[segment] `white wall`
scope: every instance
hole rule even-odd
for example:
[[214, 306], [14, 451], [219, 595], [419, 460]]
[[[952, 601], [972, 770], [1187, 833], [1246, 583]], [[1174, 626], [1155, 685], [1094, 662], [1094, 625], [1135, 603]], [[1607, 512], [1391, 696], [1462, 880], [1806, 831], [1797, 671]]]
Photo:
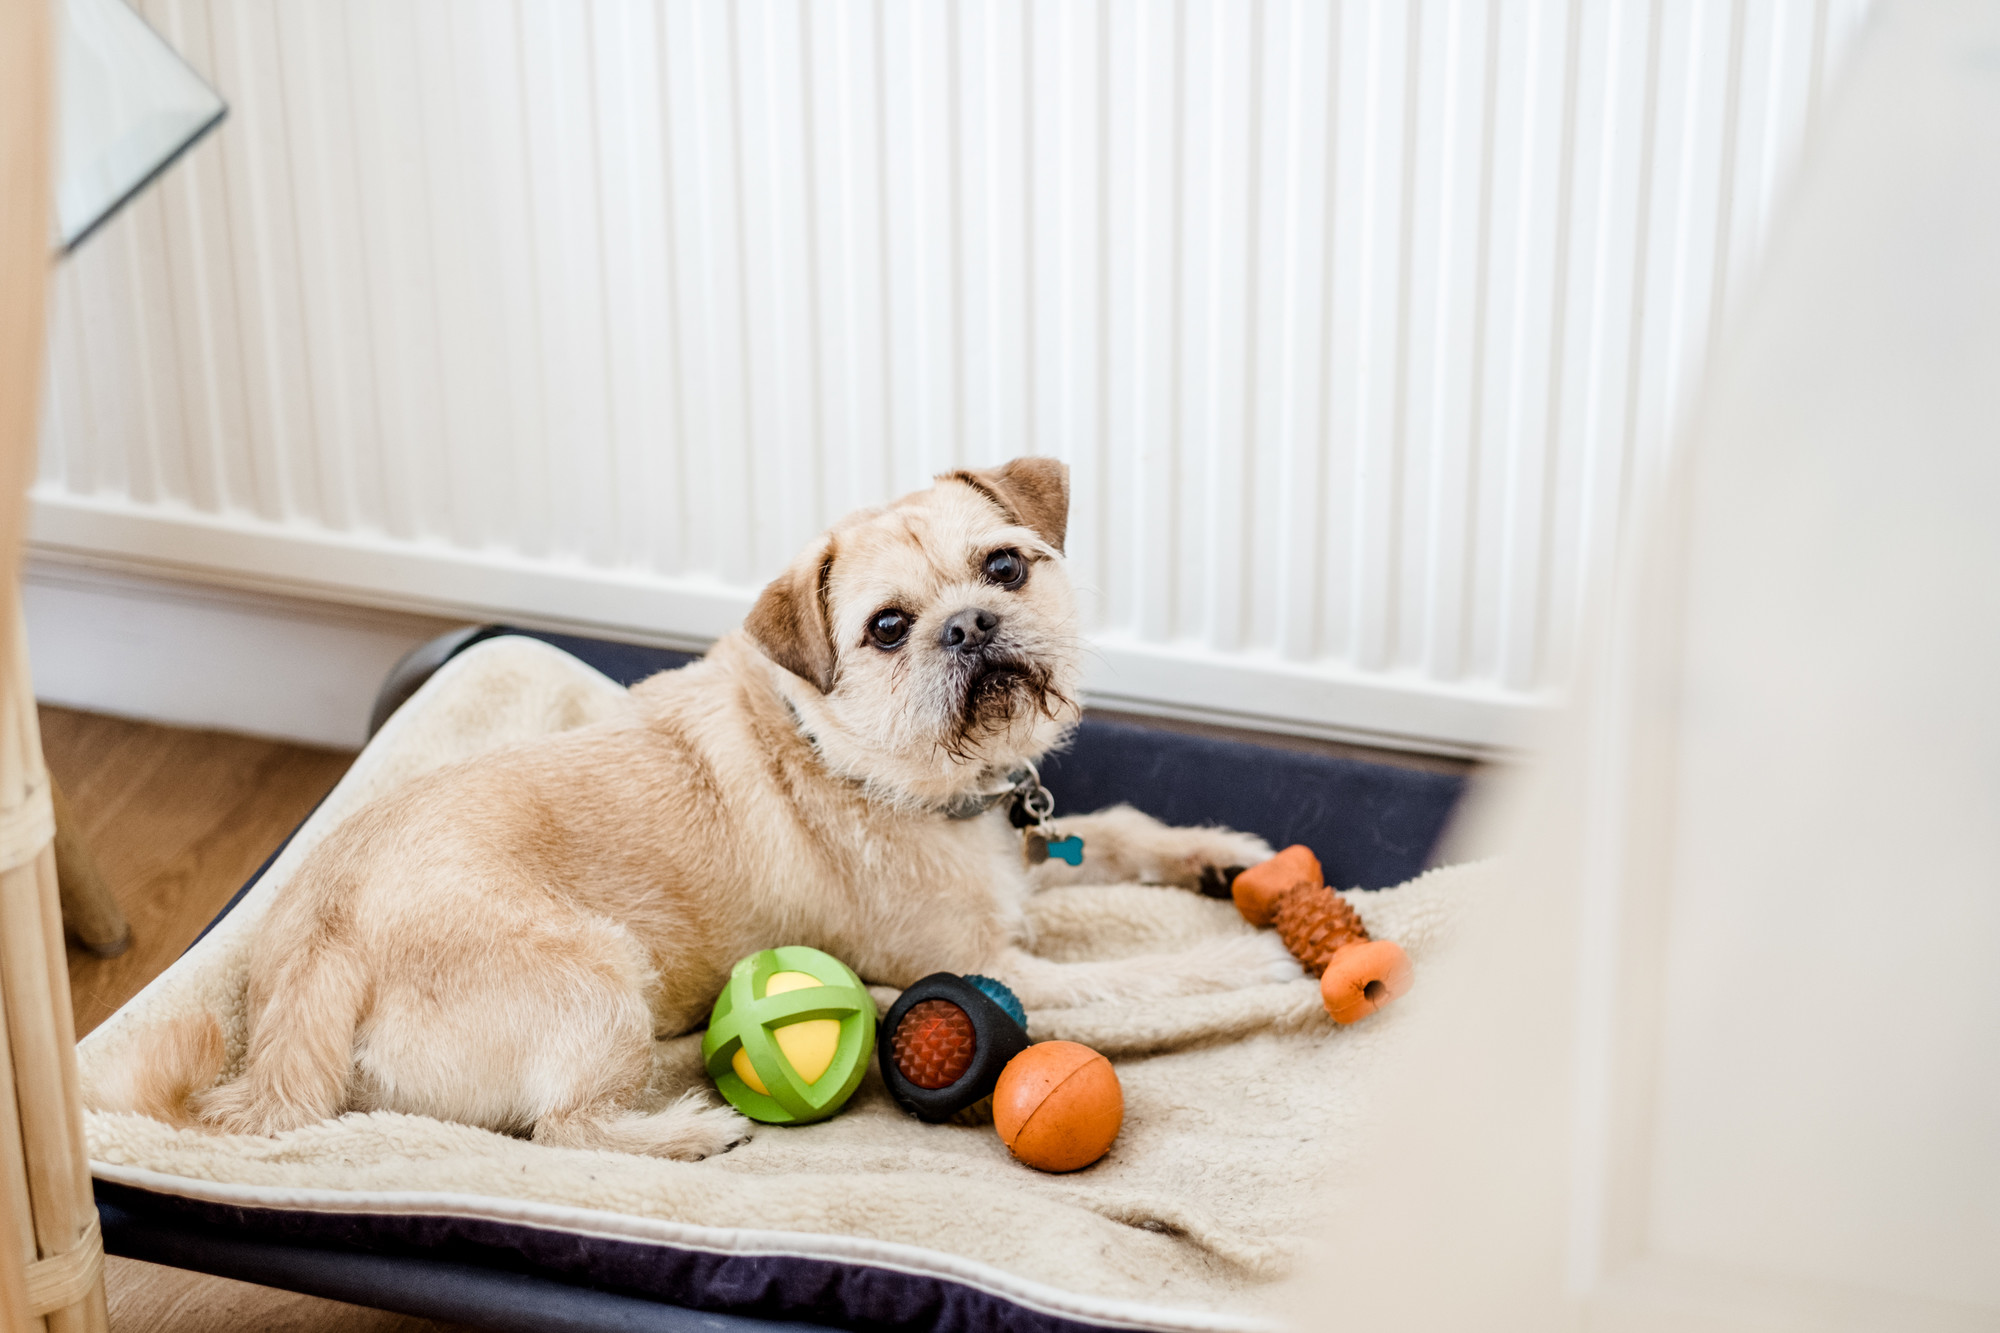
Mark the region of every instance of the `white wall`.
[[472, 0], [145, 0], [141, 7], [230, 97], [228, 125], [60, 271], [36, 550], [160, 574], [438, 615], [524, 617], [697, 643], [731, 626], [757, 589], [818, 526], [951, 466], [1046, 451], [1074, 465], [1073, 553], [1099, 648], [1090, 688], [1100, 701], [1455, 750], [1509, 744], [1564, 674], [1580, 603], [1612, 552], [1630, 497], [1654, 471], [1719, 313], [1749, 267], [1796, 137], [1864, 0], [1571, 0], [932, 3]]
[[1986, 0], [1906, 0], [1882, 6], [1825, 121], [1765, 276], [1720, 350], [1671, 484], [1663, 488], [1560, 735], [1517, 792], [1487, 916], [1412, 996], [1393, 1030], [1404, 1087], [1378, 1105], [1362, 1172], [1321, 1183], [1330, 1226], [1302, 1268], [1298, 1327], [1539, 1333], [1959, 1333], [2000, 1329], [2000, 895], [2000, 695], [2000, 532], [1991, 504], [2000, 487], [2000, 246], [2000, 8]]

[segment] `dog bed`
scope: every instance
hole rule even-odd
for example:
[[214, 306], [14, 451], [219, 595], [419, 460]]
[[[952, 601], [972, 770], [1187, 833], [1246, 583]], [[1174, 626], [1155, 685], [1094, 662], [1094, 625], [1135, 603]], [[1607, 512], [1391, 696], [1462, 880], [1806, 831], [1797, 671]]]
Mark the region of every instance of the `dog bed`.
[[[1355, 1138], [1401, 1029], [1422, 1017], [1424, 988], [1482, 871], [1458, 866], [1353, 899], [1373, 932], [1405, 944], [1421, 978], [1411, 997], [1351, 1029], [1330, 1024], [1311, 979], [1170, 1001], [1031, 1012], [1032, 1035], [1087, 1042], [1115, 1060], [1127, 1097], [1127, 1124], [1109, 1156], [1083, 1173], [1047, 1177], [1013, 1162], [989, 1127], [924, 1125], [898, 1112], [873, 1071], [844, 1114], [814, 1127], [761, 1129], [749, 1143], [698, 1164], [545, 1147], [462, 1126], [390, 1113], [356, 1114], [272, 1139], [203, 1134], [128, 1115], [89, 1113], [86, 1129], [111, 1251], [499, 1328], [716, 1328], [782, 1320], [887, 1328], [1254, 1328], [1269, 1322], [1274, 1284], [1300, 1261], [1323, 1185], [1352, 1169]], [[243, 1044], [242, 978], [254, 925], [305, 854], [350, 812], [417, 773], [488, 748], [589, 723], [625, 706], [621, 682], [579, 660], [600, 649], [505, 634], [464, 645], [390, 717], [344, 779], [208, 934], [78, 1048], [86, 1089], [142, 1047], [154, 1022], [198, 1005], [224, 1017], [233, 1075]], [[1339, 883], [1389, 883], [1415, 870], [1457, 792], [1454, 778], [1096, 722], [1047, 773], [1065, 810], [1125, 799], [1180, 823], [1213, 820], [1316, 845]], [[1248, 930], [1228, 904], [1165, 888], [1100, 886], [1046, 891], [1031, 902], [1035, 950], [1062, 960], [1166, 952], [1215, 934]], [[663, 1101], [701, 1083], [697, 1034], [658, 1043], [651, 1094]], [[1339, 814], [1359, 815], [1360, 836], [1330, 836]], [[1259, 790], [1281, 797], [1254, 811], [1240, 805]], [[629, 657], [613, 664], [626, 680], [646, 673]]]

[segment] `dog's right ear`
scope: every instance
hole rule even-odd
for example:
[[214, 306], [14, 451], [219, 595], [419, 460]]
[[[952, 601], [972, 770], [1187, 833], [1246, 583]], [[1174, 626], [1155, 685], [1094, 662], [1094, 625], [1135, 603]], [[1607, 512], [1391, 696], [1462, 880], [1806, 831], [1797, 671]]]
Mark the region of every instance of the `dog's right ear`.
[[827, 596], [836, 547], [830, 536], [767, 586], [745, 620], [743, 629], [775, 663], [812, 684], [824, 695], [833, 689], [837, 673], [837, 660], [832, 639]]

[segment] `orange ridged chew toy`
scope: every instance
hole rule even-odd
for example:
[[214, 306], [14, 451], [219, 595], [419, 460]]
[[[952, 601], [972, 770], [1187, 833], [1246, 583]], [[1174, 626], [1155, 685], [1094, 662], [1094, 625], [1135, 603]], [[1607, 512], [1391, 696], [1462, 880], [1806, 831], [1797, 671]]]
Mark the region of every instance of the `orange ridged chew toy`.
[[1408, 991], [1412, 982], [1412, 968], [1405, 952], [1393, 942], [1372, 940], [1354, 909], [1324, 883], [1321, 865], [1310, 849], [1294, 844], [1266, 861], [1236, 874], [1230, 894], [1243, 917], [1255, 926], [1275, 926], [1283, 942], [1307, 970], [1320, 976], [1323, 1002], [1336, 1023], [1349, 1024], [1369, 1015]]
[[1015, 1158], [1048, 1173], [1074, 1171], [1093, 1164], [1108, 1151], [1122, 1124], [1123, 1106], [1122, 1087], [1108, 1059], [1090, 1048], [1073, 1041], [1045, 1041], [1031, 1046], [1008, 1062], [993, 1092], [993, 1125]]

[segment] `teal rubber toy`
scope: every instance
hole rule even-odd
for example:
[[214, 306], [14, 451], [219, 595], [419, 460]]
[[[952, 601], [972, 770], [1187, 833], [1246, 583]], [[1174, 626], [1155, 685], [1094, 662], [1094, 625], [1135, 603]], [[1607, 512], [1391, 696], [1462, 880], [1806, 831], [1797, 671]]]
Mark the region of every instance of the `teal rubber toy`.
[[714, 1009], [701, 1046], [704, 1068], [726, 1100], [746, 1116], [764, 1123], [797, 1125], [822, 1120], [838, 1112], [859, 1086], [875, 1049], [877, 1017], [874, 1002], [856, 974], [832, 955], [804, 945], [758, 951], [736, 963]]

